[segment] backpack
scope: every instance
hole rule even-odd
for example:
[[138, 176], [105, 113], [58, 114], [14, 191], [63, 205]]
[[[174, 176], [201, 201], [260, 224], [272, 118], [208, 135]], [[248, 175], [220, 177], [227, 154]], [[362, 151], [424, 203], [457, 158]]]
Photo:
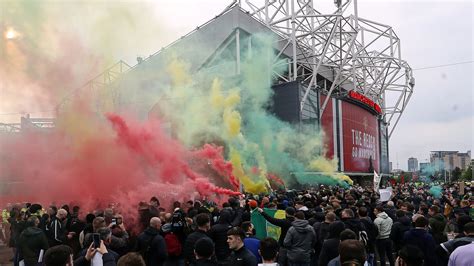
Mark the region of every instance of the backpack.
[[180, 256], [182, 253], [182, 245], [177, 236], [177, 235], [172, 232], [171, 232], [167, 234], [166, 234], [164, 238], [165, 239], [166, 247], [168, 255], [173, 257]]
[[369, 238], [367, 232], [363, 230], [360, 230], [358, 233], [358, 240], [364, 244], [364, 247], [368, 248]]
[[146, 262], [148, 261], [148, 257], [150, 253], [151, 245], [152, 242], [156, 236], [150, 236], [152, 237], [148, 237], [144, 243], [144, 244], [138, 252]]

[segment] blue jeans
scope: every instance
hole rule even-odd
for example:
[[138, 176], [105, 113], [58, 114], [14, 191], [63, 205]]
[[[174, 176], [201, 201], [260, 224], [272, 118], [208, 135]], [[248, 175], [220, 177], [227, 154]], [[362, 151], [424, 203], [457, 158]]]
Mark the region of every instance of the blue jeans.
[[367, 256], [367, 260], [366, 260], [368, 265], [371, 266], [376, 266], [375, 255], [374, 253], [368, 253]]

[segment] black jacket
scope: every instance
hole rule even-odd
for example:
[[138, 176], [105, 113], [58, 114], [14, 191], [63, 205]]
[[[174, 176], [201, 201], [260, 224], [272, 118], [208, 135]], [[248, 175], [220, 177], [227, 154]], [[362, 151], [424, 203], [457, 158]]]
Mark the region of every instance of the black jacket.
[[226, 261], [231, 253], [228, 246], [227, 241], [227, 231], [232, 228], [231, 223], [231, 218], [232, 219], [230, 211], [223, 209], [219, 217], [219, 223], [212, 226], [208, 233], [209, 237], [212, 239], [215, 244], [215, 254], [218, 261]]
[[360, 218], [360, 221], [364, 226], [366, 230], [368, 236], [367, 251], [370, 253], [374, 253], [375, 251], [375, 241], [378, 234], [378, 231], [377, 227], [371, 219], [370, 221], [370, 218], [366, 217], [368, 218]]
[[145, 231], [138, 236], [136, 244], [135, 250], [145, 255], [144, 259], [147, 266], [156, 266], [163, 265], [167, 257], [167, 253], [166, 244], [164, 238], [159, 234], [159, 230], [152, 227], [148, 227]]
[[398, 221], [393, 224], [390, 235], [390, 238], [394, 243], [395, 250], [398, 252], [403, 246], [403, 239], [405, 232], [406, 232], [411, 229], [411, 220], [407, 216], [403, 216], [398, 219]]
[[255, 257], [247, 248], [243, 247], [236, 251], [232, 251], [228, 265], [235, 266], [256, 266], [258, 265], [256, 257]]
[[40, 228], [34, 227], [28, 227], [21, 233], [19, 237], [18, 246], [20, 253], [24, 260], [26, 266], [31, 265], [37, 265], [40, 252], [41, 248], [45, 252], [49, 247], [47, 238], [44, 232]]
[[322, 266], [326, 266], [329, 262], [329, 261], [333, 259], [339, 255], [338, 250], [340, 239], [338, 238], [331, 238], [325, 240], [322, 246], [322, 248], [319, 256], [318, 265]]
[[49, 242], [50, 246], [60, 245], [62, 244], [66, 244], [67, 238], [66, 233], [67, 235], [67, 233], [64, 222], [59, 220], [55, 217], [53, 217], [51, 222], [48, 228], [49, 234]]
[[431, 229], [430, 232], [433, 236], [436, 242], [436, 244], [440, 244], [444, 242], [448, 241], [447, 237], [444, 233], [444, 230], [446, 226], [447, 222], [443, 215], [438, 213], [429, 219], [429, 224]]
[[351, 219], [347, 219], [341, 220], [344, 222], [346, 230], [347, 229], [349, 229], [353, 231], [356, 235], [359, 240], [359, 233], [362, 231], [366, 231], [366, 229], [359, 219], [355, 218], [349, 218]]
[[216, 266], [218, 265], [216, 261], [211, 260], [207, 259], [199, 259], [189, 265], [192, 266]]
[[292, 225], [292, 222], [295, 221], [294, 217], [287, 217], [284, 219], [279, 219], [272, 217], [266, 213], [262, 211], [262, 215], [268, 222], [281, 228], [281, 233], [278, 242], [280, 246], [282, 246], [288, 230]]
[[317, 237], [317, 240], [315, 246], [315, 257], [318, 258], [321, 251], [324, 240], [328, 238], [329, 234], [329, 225], [331, 224], [324, 222], [315, 222], [313, 226], [314, 229]]
[[424, 255], [424, 265], [427, 266], [436, 265], [436, 261], [435, 251], [436, 245], [435, 241], [431, 235], [426, 230], [414, 228], [409, 230], [405, 232], [403, 240], [405, 245], [412, 245], [416, 246], [421, 249]]
[[202, 238], [207, 238], [212, 241], [209, 237], [206, 232], [199, 229], [196, 230], [196, 231], [192, 233], [186, 238], [183, 249], [183, 254], [186, 261], [190, 262], [190, 263], [195, 261], [194, 248], [197, 241]]
[[319, 261], [318, 265], [323, 266], [328, 265], [329, 261], [338, 256], [338, 249], [340, 240], [339, 236], [341, 232], [345, 229], [345, 225], [341, 222], [337, 221], [330, 224], [329, 229], [329, 234], [328, 239], [325, 240], [322, 246], [321, 253], [320, 251]]
[[388, 206], [384, 208], [384, 212], [388, 213], [387, 214], [394, 222], [397, 221], [396, 210], [396, 208], [394, 207], [390, 207]]

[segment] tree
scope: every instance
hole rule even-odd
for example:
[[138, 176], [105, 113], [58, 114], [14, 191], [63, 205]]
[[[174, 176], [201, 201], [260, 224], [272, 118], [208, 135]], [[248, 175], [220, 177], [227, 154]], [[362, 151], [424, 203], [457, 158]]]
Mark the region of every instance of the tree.
[[469, 166], [462, 174], [462, 179], [468, 181], [472, 181], [472, 175], [473, 169], [472, 171], [472, 166]]
[[459, 167], [455, 167], [454, 171], [453, 169], [452, 172], [452, 180], [458, 180], [461, 176], [462, 175], [462, 171]]

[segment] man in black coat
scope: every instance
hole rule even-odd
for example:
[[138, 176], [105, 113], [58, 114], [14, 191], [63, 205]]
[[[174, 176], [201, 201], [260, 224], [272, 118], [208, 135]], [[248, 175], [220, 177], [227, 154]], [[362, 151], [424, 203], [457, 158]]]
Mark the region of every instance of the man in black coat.
[[64, 209], [59, 209], [55, 217], [53, 217], [51, 222], [48, 228], [49, 235], [49, 242], [50, 246], [53, 246], [62, 244], [66, 244], [67, 240], [72, 238], [74, 234], [70, 233], [67, 233], [65, 222], [68, 214], [66, 210]]
[[210, 219], [209, 214], [205, 213], [201, 213], [196, 216], [197, 229], [186, 238], [184, 245], [183, 252], [186, 263], [194, 263], [196, 259], [195, 258], [194, 249], [197, 241], [203, 238], [207, 239], [213, 243], [207, 234], [207, 232], [210, 228]]
[[229, 263], [228, 265], [237, 266], [256, 266], [258, 265], [256, 257], [247, 249], [244, 245], [243, 239], [245, 238], [245, 233], [240, 227], [234, 227], [227, 231], [228, 238], [227, 241], [229, 248], [232, 252], [230, 256]]
[[279, 254], [278, 263], [281, 265], [286, 265], [287, 261], [287, 251], [283, 246], [284, 240], [288, 231], [295, 219], [294, 214], [295, 216], [296, 210], [292, 207], [287, 207], [285, 210], [285, 219], [279, 219], [272, 217], [264, 212], [261, 208], [257, 209], [260, 214], [270, 223], [281, 228], [281, 233], [278, 242], [281, 248]]
[[412, 222], [409, 217], [406, 216], [406, 213], [402, 210], [397, 210], [396, 214], [397, 216], [397, 221], [393, 224], [392, 229], [390, 234], [390, 238], [394, 243], [394, 247], [397, 254], [403, 246], [403, 239], [405, 232], [406, 232], [412, 228], [411, 223], [412, 225]]
[[315, 231], [317, 237], [317, 241], [315, 247], [315, 260], [317, 261], [319, 257], [324, 240], [328, 238], [329, 234], [329, 227], [336, 219], [336, 215], [332, 212], [328, 212], [325, 216], [325, 220], [322, 222], [318, 222], [314, 223], [313, 227]]
[[330, 224], [329, 229], [329, 234], [328, 239], [325, 240], [322, 247], [318, 262], [318, 265], [323, 266], [328, 265], [329, 261], [335, 258], [339, 255], [338, 253], [338, 249], [340, 241], [340, 234], [345, 228], [344, 222], [337, 221]]
[[435, 252], [436, 244], [434, 239], [431, 234], [428, 233], [427, 229], [429, 222], [424, 216], [419, 216], [415, 221], [415, 228], [409, 230], [405, 232], [403, 240], [405, 245], [412, 245], [416, 246], [422, 250], [424, 257], [424, 265], [427, 266], [436, 265], [437, 257], [436, 259]]
[[[356, 219], [354, 212], [350, 209], [344, 209], [341, 213], [341, 221], [343, 221], [345, 225], [346, 229], [351, 229], [357, 235], [357, 239], [365, 242], [368, 238], [365, 226], [364, 225], [357, 217]], [[366, 238], [364, 239], [361, 238]]]
[[147, 266], [161, 266], [165, 261], [167, 257], [167, 253], [166, 244], [164, 238], [159, 234], [161, 227], [161, 222], [160, 218], [156, 217], [152, 217], [150, 220], [149, 227], [142, 233], [138, 236], [136, 245], [135, 250], [141, 253], [145, 261]]
[[227, 244], [227, 231], [232, 227], [231, 223], [232, 216], [231, 211], [227, 209], [223, 209], [220, 213], [218, 223], [211, 227], [211, 228], [208, 232], [209, 237], [212, 239], [215, 244], [215, 252], [218, 263], [226, 263], [229, 258], [230, 252], [229, 248]]
[[23, 258], [26, 266], [33, 265], [37, 265], [39, 256], [41, 250], [46, 251], [49, 247], [47, 238], [44, 232], [38, 226], [40, 222], [37, 216], [30, 216], [27, 221], [27, 228], [20, 234], [18, 244], [19, 251]]
[[368, 211], [366, 207], [360, 207], [358, 210], [360, 221], [364, 226], [366, 230], [368, 238], [368, 242], [366, 248], [367, 253], [369, 262], [373, 263], [369, 265], [374, 265], [375, 263], [375, 244], [378, 233], [378, 229], [374, 223], [368, 215]]

